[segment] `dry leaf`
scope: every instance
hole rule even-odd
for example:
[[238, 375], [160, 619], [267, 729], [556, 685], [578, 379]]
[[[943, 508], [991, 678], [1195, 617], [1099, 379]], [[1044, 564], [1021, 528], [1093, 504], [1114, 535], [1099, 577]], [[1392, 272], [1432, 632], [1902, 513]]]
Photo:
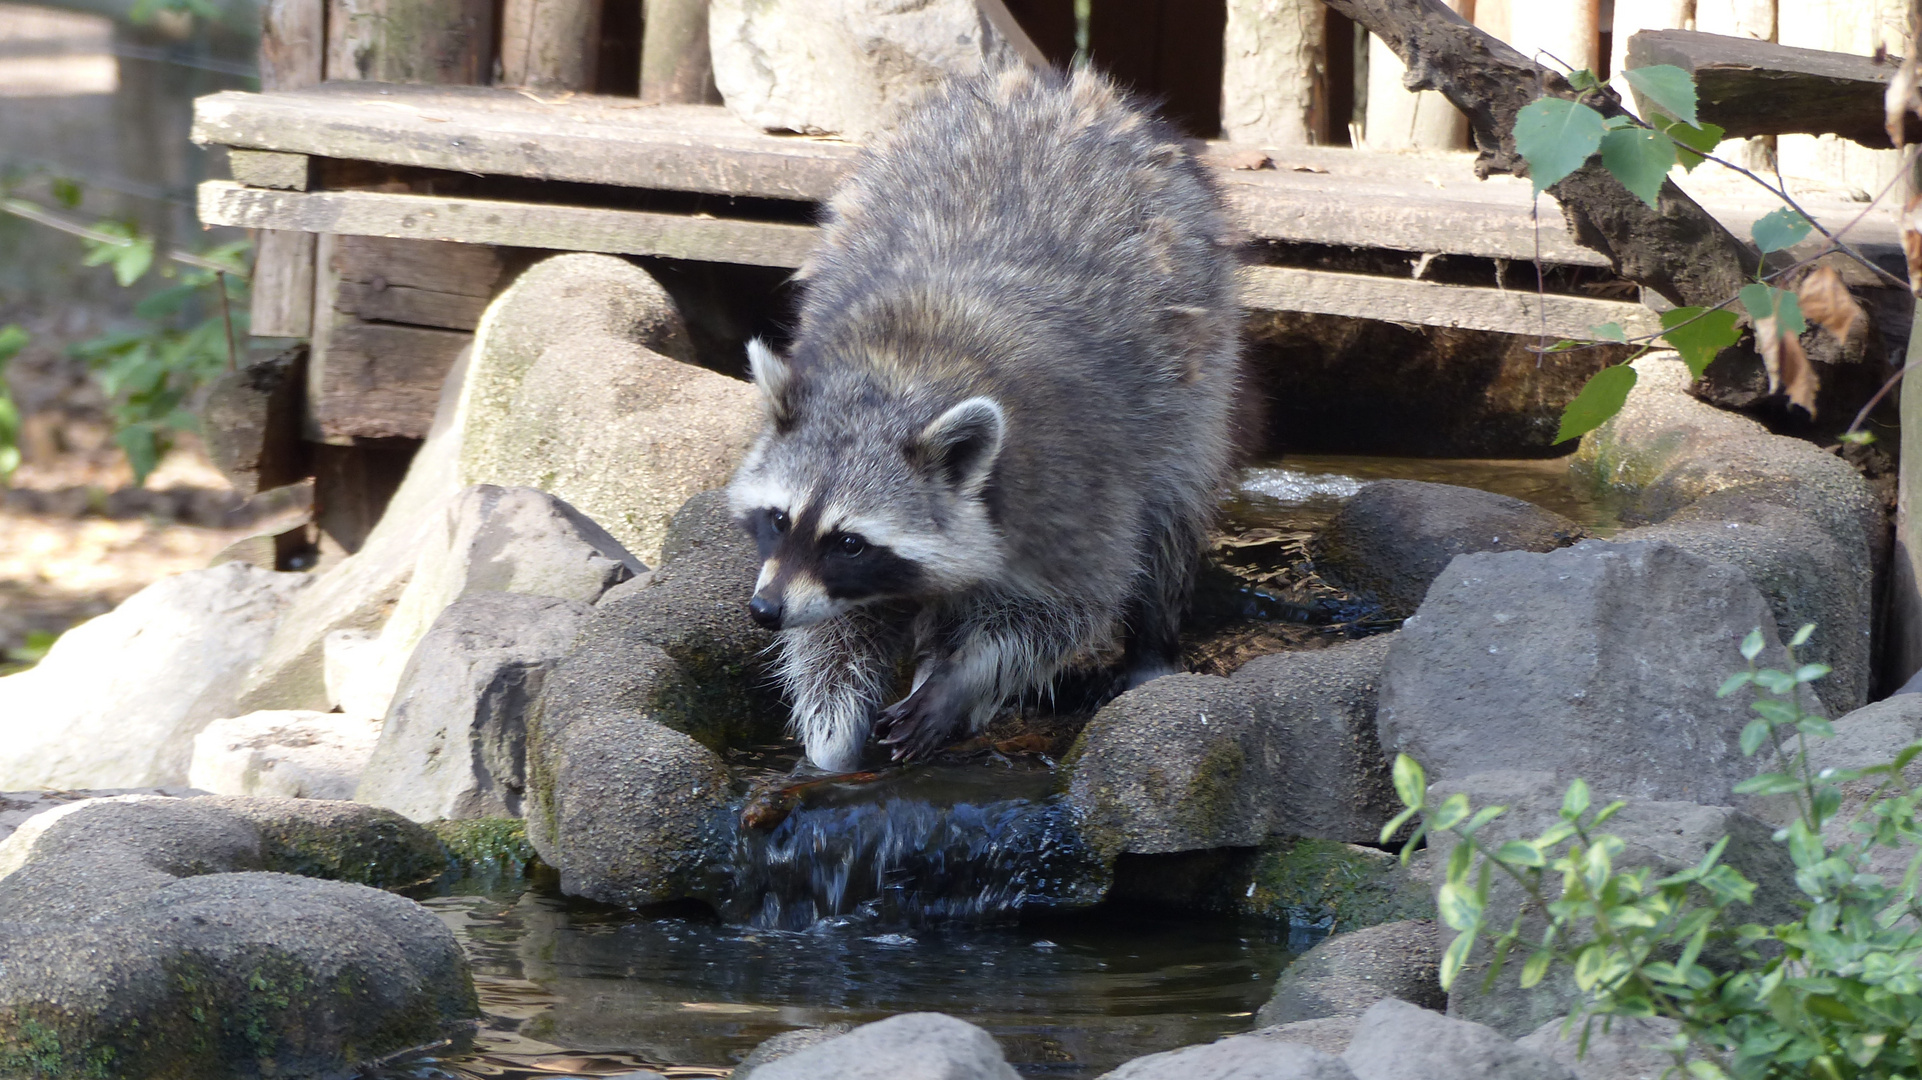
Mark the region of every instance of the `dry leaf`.
[[1913, 108], [1922, 116], [1922, 97], [1918, 97], [1918, 82], [1917, 59], [1912, 57], [1905, 60], [1893, 76], [1885, 92], [1885, 128], [1893, 147], [1899, 149], [1905, 145], [1906, 114]]
[[1775, 318], [1760, 319], [1754, 324], [1757, 344], [1766, 368], [1771, 392], [1785, 394], [1791, 403], [1802, 407], [1813, 417], [1816, 411], [1815, 401], [1819, 380], [1796, 335], [1778, 332]]
[[1323, 167], [1312, 165], [1297, 165], [1291, 167], [1291, 171], [1306, 173], [1321, 174], [1327, 174], [1329, 170]]
[[1244, 171], [1274, 169], [1275, 164], [1271, 156], [1259, 149], [1241, 149], [1208, 155], [1209, 163], [1221, 168]]
[[1819, 266], [1796, 286], [1796, 295], [1802, 311], [1809, 320], [1821, 326], [1839, 341], [1846, 341], [1861, 312], [1859, 305], [1833, 266]]
[[1911, 290], [1915, 296], [1922, 297], [1922, 231], [1918, 231], [1917, 218], [1917, 208], [1922, 205], [1922, 191], [1910, 196], [1902, 216], [1901, 231], [1902, 246], [1905, 254]]

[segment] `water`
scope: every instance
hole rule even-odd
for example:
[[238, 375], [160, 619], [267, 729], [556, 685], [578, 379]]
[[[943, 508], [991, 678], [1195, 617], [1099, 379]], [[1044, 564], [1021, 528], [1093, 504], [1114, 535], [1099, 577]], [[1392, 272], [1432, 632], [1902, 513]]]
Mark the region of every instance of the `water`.
[[1620, 527], [1620, 508], [1571, 477], [1568, 459], [1530, 460], [1443, 459], [1328, 455], [1291, 455], [1277, 463], [1246, 468], [1228, 507], [1230, 523], [1317, 531], [1327, 525], [1343, 502], [1371, 480], [1405, 479], [1464, 486], [1516, 497], [1566, 516], [1599, 537], [1610, 535]]

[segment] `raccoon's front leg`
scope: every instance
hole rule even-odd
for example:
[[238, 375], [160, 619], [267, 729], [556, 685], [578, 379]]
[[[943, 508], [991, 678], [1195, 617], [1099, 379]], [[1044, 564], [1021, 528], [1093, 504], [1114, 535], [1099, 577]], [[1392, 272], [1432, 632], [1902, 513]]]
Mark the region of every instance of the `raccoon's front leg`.
[[776, 669], [791, 704], [791, 726], [812, 765], [831, 772], [857, 771], [874, 712], [892, 686], [904, 636], [898, 619], [890, 618], [887, 612], [856, 611], [818, 623], [785, 631], [777, 636], [779, 659]]

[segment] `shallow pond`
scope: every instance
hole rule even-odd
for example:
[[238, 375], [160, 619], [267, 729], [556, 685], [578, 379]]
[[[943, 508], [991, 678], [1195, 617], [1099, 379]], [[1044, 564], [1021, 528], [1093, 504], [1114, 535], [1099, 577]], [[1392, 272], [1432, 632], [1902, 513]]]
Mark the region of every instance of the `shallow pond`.
[[1258, 463], [1244, 471], [1228, 507], [1230, 522], [1317, 531], [1327, 524], [1344, 501], [1371, 480], [1404, 479], [1463, 486], [1519, 498], [1568, 517], [1595, 535], [1606, 536], [1620, 528], [1620, 509], [1605, 496], [1598, 495], [1571, 473], [1569, 459], [1438, 459], [1336, 455], [1290, 455], [1276, 462]]

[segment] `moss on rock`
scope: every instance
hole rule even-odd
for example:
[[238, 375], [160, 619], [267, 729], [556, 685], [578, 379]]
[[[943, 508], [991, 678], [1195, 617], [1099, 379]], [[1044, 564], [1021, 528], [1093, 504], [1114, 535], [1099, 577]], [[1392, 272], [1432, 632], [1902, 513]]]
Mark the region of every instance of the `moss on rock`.
[[1244, 912], [1309, 925], [1329, 924], [1331, 931], [1340, 932], [1402, 920], [1434, 918], [1436, 908], [1424, 874], [1403, 866], [1395, 855], [1355, 845], [1323, 840], [1299, 839], [1263, 848], [1255, 862], [1249, 887], [1238, 904]]
[[519, 876], [537, 858], [528, 837], [525, 820], [512, 818], [480, 818], [463, 820], [443, 820], [430, 823], [425, 827], [438, 838], [446, 853], [447, 871], [464, 876], [497, 874], [510, 877]]

